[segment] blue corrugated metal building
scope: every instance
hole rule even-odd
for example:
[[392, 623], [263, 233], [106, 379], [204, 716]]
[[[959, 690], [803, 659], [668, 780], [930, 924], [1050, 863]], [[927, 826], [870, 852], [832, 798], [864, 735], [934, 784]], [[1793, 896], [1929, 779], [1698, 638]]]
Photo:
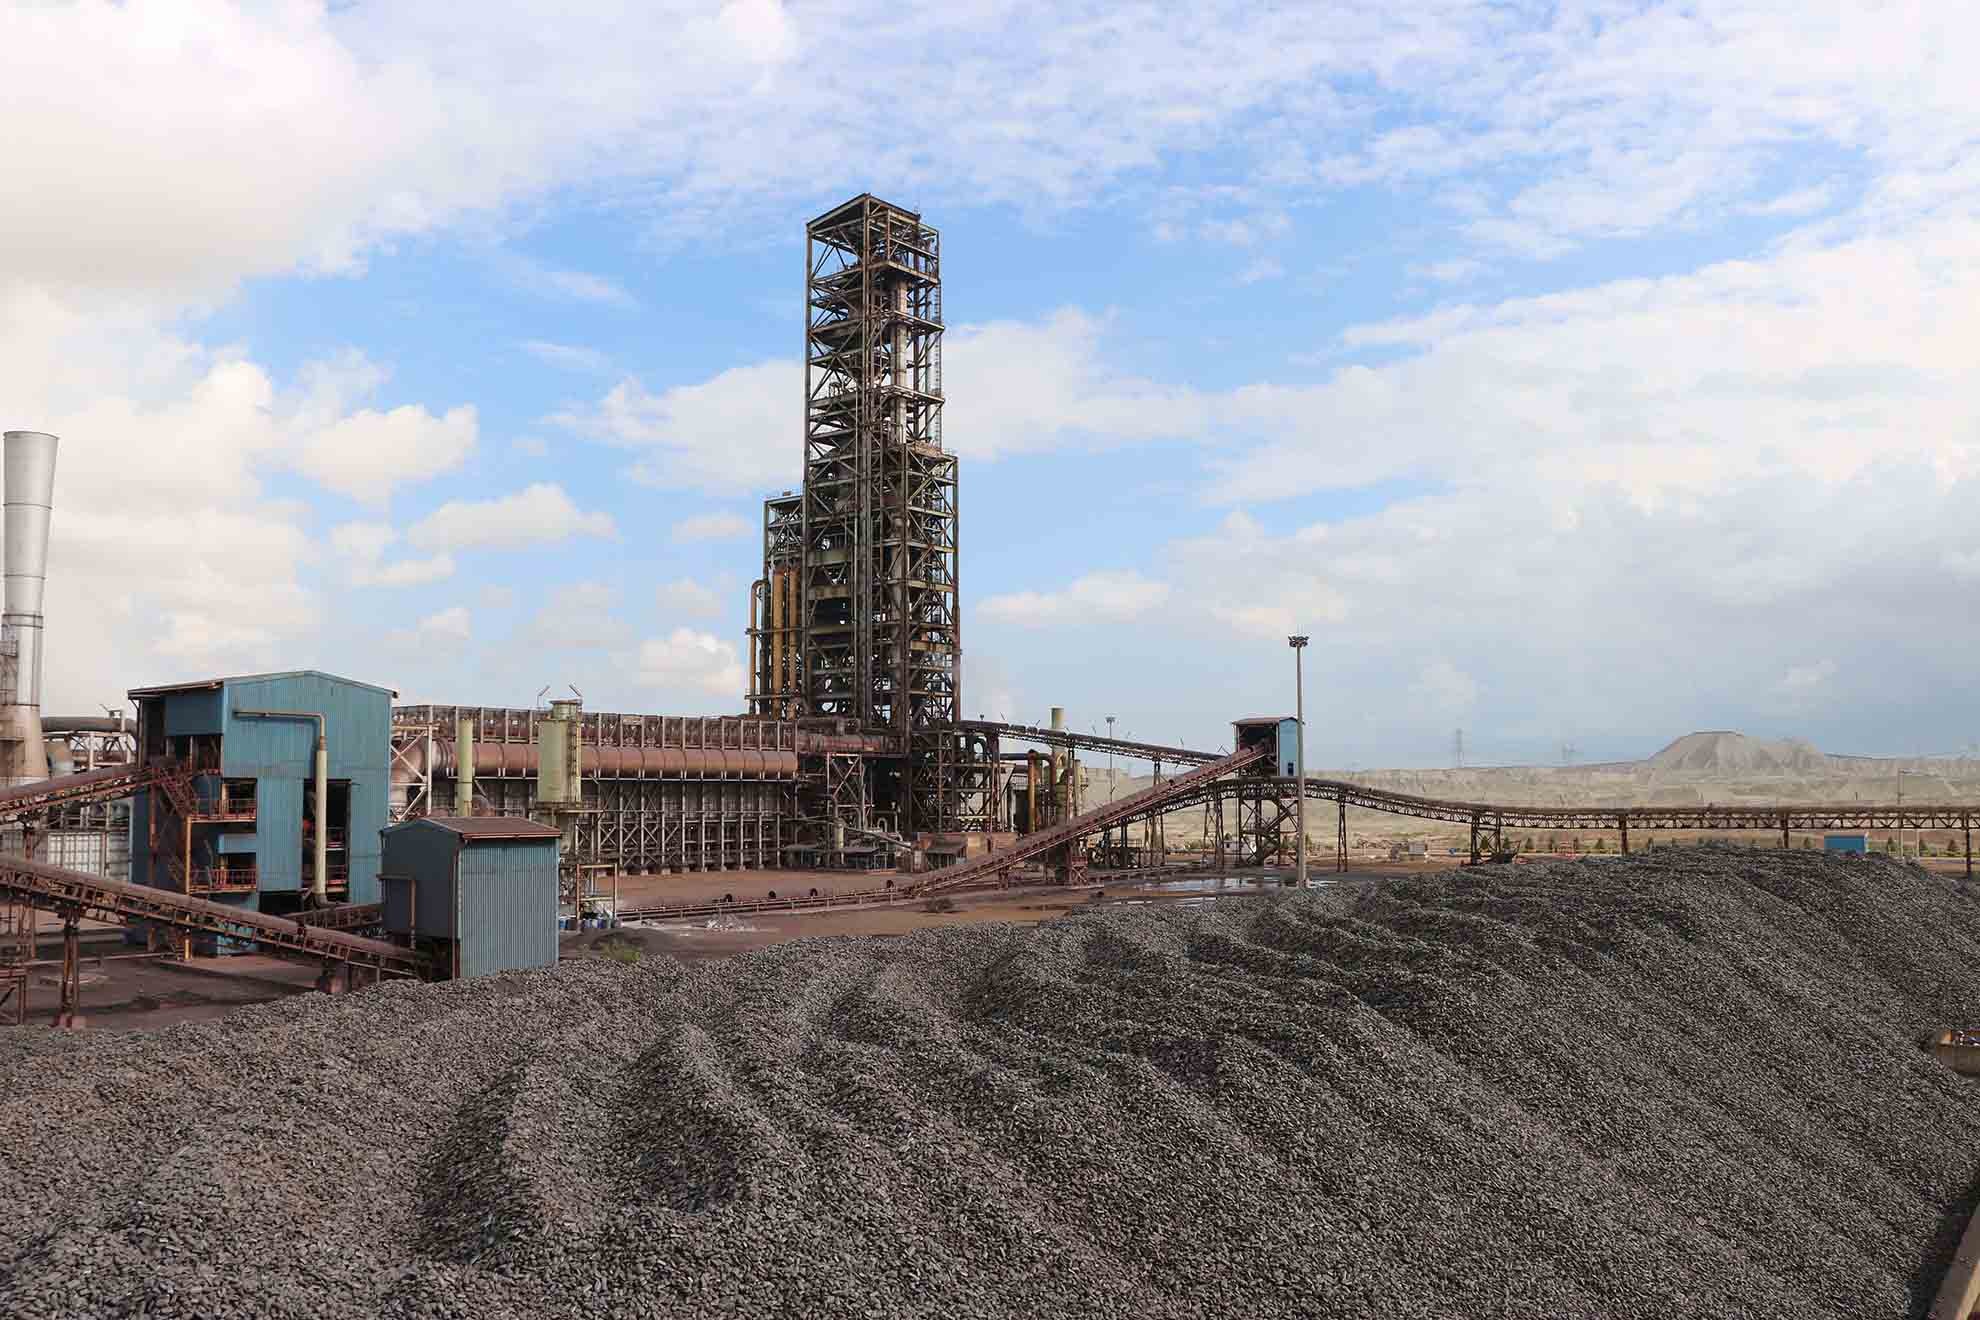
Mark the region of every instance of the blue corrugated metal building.
[[415, 943], [452, 947], [448, 955], [452, 977], [468, 977], [515, 969], [553, 965], [558, 959], [558, 830], [520, 817], [424, 817], [392, 825], [383, 834], [382, 904], [384, 926], [389, 935], [413, 937]]
[[[305, 669], [135, 689], [140, 760], [170, 759], [196, 768], [195, 809], [183, 819], [159, 792], [135, 798], [131, 815], [131, 880], [270, 912], [292, 912], [301, 906], [310, 883], [314, 830], [326, 830], [328, 896], [332, 902], [377, 902], [381, 833], [388, 820], [391, 704], [395, 695], [390, 689]], [[315, 719], [290, 716], [320, 716], [328, 759], [326, 804], [314, 802]], [[257, 711], [286, 713], [277, 719], [243, 714]]]
[[1825, 852], [1865, 855], [1869, 852], [1869, 835], [1865, 833], [1852, 832], [1850, 833], [1829, 833], [1824, 835], [1823, 848]]

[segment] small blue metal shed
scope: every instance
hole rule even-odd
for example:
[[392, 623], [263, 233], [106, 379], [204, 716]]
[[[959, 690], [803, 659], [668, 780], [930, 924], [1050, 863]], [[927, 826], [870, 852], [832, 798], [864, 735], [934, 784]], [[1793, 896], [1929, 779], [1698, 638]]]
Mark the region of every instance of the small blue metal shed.
[[1291, 716], [1248, 718], [1234, 721], [1235, 745], [1242, 748], [1266, 742], [1273, 746], [1275, 754], [1273, 766], [1268, 771], [1251, 771], [1282, 777], [1295, 777], [1298, 772], [1299, 721]]
[[1869, 849], [1869, 837], [1867, 833], [1829, 833], [1824, 835], [1823, 850], [1830, 853], [1868, 854]]
[[388, 933], [450, 944], [449, 969], [453, 977], [468, 977], [508, 970], [552, 965], [557, 961], [559, 831], [523, 817], [429, 817], [405, 821], [383, 829], [380, 886], [384, 926]]

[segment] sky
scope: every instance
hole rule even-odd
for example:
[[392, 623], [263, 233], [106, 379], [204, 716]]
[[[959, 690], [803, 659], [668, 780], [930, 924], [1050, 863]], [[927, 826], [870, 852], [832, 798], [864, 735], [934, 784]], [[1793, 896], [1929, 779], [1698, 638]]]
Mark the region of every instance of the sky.
[[1449, 765], [1462, 728], [1467, 764], [1634, 757], [1692, 729], [1731, 728], [1870, 755], [1956, 753], [1980, 741], [1980, 610], [1980, 78], [1980, 8], [1944, 3], [1602, 0], [1131, 4], [973, 0], [903, 8], [858, 0], [487, 4], [0, 0], [6, 201], [0, 208], [0, 425], [62, 436], [50, 562], [45, 709], [92, 713], [139, 684], [305, 666], [392, 686], [403, 700], [520, 705], [575, 687], [591, 708], [694, 715], [742, 709], [748, 585], [759, 570], [761, 500], [799, 482], [804, 221], [865, 190], [917, 210], [943, 234], [947, 445], [961, 455], [964, 714], [1042, 723], [1054, 704], [1077, 726], [1199, 747], [1228, 742], [1230, 718], [1292, 708], [1290, 633], [1305, 633], [1309, 762], [1324, 767]]

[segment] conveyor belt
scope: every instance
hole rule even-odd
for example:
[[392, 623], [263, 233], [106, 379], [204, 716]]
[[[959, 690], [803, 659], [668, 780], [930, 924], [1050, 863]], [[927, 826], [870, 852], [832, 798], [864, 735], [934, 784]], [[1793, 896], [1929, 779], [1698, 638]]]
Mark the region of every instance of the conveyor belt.
[[189, 782], [189, 772], [172, 762], [155, 761], [146, 764], [109, 767], [41, 780], [0, 790], [0, 821], [8, 821], [36, 811], [86, 802], [109, 800], [131, 796], [155, 784], [176, 786]]
[[41, 909], [114, 921], [144, 920], [177, 930], [255, 942], [270, 953], [400, 975], [422, 976], [428, 971], [426, 960], [411, 948], [148, 886], [134, 885], [21, 859], [5, 858], [0, 859], [0, 895], [19, 899]]
[[1266, 745], [1247, 749], [1194, 768], [1154, 786], [1119, 799], [1054, 826], [1021, 837], [1015, 847], [990, 853], [942, 870], [918, 887], [916, 893], [936, 892], [984, 882], [1020, 864], [1049, 855], [1087, 835], [1097, 833], [1126, 820], [1163, 808], [1172, 801], [1193, 798], [1205, 785], [1269, 757], [1274, 749]]

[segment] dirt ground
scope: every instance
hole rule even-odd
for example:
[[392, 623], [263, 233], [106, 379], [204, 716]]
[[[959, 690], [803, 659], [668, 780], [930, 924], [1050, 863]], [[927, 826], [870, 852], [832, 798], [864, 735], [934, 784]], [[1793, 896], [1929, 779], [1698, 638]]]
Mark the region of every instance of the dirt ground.
[[[158, 1029], [179, 1023], [221, 1017], [242, 1006], [314, 990], [316, 969], [277, 958], [249, 955], [202, 959], [188, 963], [143, 955], [142, 950], [126, 947], [115, 927], [85, 933], [82, 941], [81, 1006], [88, 1030]], [[60, 1000], [60, 941], [43, 938], [39, 961], [31, 968], [26, 1029], [46, 1028]], [[13, 1026], [15, 1005], [9, 1002], [0, 1012], [6, 1026]]]
[[[563, 958], [603, 957], [614, 945], [691, 961], [720, 958], [800, 938], [835, 936], [897, 936], [921, 929], [987, 922], [1040, 922], [1098, 904], [1213, 901], [1217, 897], [1260, 893], [1257, 883], [1194, 877], [1163, 882], [1121, 882], [1087, 890], [1067, 891], [1044, 888], [952, 896], [932, 910], [927, 902], [908, 902], [896, 907], [813, 914], [757, 914], [692, 921], [629, 924], [615, 931], [565, 933], [561, 938]], [[750, 884], [760, 873], [732, 873], [730, 887], [715, 891], [757, 896], [776, 885]], [[1367, 878], [1372, 872], [1358, 871], [1346, 877], [1314, 871], [1315, 880]], [[817, 872], [787, 873], [809, 882]]]

